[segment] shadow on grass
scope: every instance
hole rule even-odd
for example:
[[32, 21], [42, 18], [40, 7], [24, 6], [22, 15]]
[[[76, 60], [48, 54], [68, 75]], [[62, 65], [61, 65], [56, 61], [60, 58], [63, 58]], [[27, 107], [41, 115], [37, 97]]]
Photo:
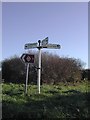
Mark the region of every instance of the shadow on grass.
[[[11, 101], [8, 102], [4, 100], [2, 103], [2, 113], [3, 119], [14, 119], [12, 120], [21, 119], [39, 119], [46, 119], [44, 120], [51, 118], [65, 118], [63, 119], [72, 118], [80, 118], [78, 119], [88, 118], [90, 117], [88, 112], [88, 108], [90, 108], [89, 99], [90, 101], [90, 93], [82, 93], [78, 91], [72, 90], [68, 91], [65, 92], [67, 93], [72, 93], [74, 94], [62, 95], [61, 95], [58, 93], [55, 94], [49, 91], [52, 95], [51, 96], [47, 96], [40, 94], [41, 95], [35, 94], [37, 95], [26, 96], [25, 100], [27, 101], [21, 104], [20, 104], [16, 101]], [[32, 98], [34, 97], [38, 98], [36, 99]]]
[[64, 91], [63, 93], [71, 93], [78, 94], [82, 92], [75, 90], [71, 89], [73, 90]]

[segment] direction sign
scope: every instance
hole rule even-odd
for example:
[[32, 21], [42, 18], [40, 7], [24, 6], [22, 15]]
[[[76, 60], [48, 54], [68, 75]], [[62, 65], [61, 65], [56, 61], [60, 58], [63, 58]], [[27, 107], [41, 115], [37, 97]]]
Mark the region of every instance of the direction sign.
[[55, 49], [60, 49], [60, 45], [58, 44], [46, 44], [48, 45], [43, 45], [42, 48], [46, 48]]
[[27, 43], [29, 44], [25, 44], [25, 49], [28, 49], [37, 48], [37, 43]]
[[[39, 68], [38, 71], [38, 82], [37, 80], [38, 87], [38, 91], [40, 95], [40, 86], [41, 72], [41, 49], [45, 48], [52, 49], [59, 49], [62, 47], [58, 44], [48, 44], [48, 37], [46, 37], [46, 38], [41, 41], [42, 40], [38, 40], [38, 43], [31, 43], [25, 44], [25, 49], [29, 49], [36, 48], [39, 50], [39, 55], [38, 68]], [[31, 57], [29, 54], [25, 55], [27, 54], [23, 54], [21, 58], [24, 62], [28, 62], [29, 64], [29, 62], [33, 63], [34, 61], [34, 55]], [[28, 67], [27, 66], [27, 71], [28, 71]], [[27, 74], [27, 76], [28, 76], [28, 75]], [[27, 79], [26, 80], [27, 82]], [[28, 73], [28, 72], [27, 72], [27, 73]]]
[[29, 63], [34, 63], [34, 55], [28, 54], [22, 54], [21, 58], [24, 62]]
[[47, 45], [48, 43], [48, 37], [46, 37], [46, 38], [42, 40], [42, 45]]

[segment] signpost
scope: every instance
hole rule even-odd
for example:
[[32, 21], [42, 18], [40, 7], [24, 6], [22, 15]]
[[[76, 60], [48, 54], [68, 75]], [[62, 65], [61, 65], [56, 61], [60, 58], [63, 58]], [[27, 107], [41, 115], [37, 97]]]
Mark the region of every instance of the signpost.
[[26, 77], [25, 92], [26, 95], [27, 93], [27, 89], [28, 79], [29, 71], [29, 67], [30, 63], [34, 63], [34, 55], [28, 54], [22, 54], [21, 58], [23, 62], [25, 62], [27, 64]]
[[38, 85], [38, 91], [40, 95], [40, 84], [41, 72], [41, 40], [38, 41], [39, 45], [38, 49], [39, 51], [39, 57], [38, 70], [38, 83], [37, 81]]
[[23, 55], [22, 53], [21, 59], [24, 61], [22, 62], [30, 63], [34, 63], [34, 55], [25, 53]]
[[[38, 40], [38, 43], [31, 43], [25, 44], [25, 49], [30, 49], [37, 48], [39, 51], [39, 56], [38, 69], [38, 82], [37, 80], [38, 87], [38, 91], [40, 95], [40, 85], [41, 71], [41, 49], [45, 48], [52, 49], [60, 49], [60, 45], [58, 44], [48, 44], [48, 37], [46, 37], [46, 38], [41, 41], [42, 40]], [[22, 56], [25, 57], [22, 59], [25, 59], [26, 62], [26, 58], [28, 57]], [[26, 68], [28, 69], [28, 67]], [[28, 70], [26, 71], [28, 72]], [[28, 75], [27, 74], [27, 76], [28, 76]]]
[[27, 87], [28, 81], [29, 69], [29, 62], [27, 65], [26, 78], [25, 90], [25, 94], [27, 94]]

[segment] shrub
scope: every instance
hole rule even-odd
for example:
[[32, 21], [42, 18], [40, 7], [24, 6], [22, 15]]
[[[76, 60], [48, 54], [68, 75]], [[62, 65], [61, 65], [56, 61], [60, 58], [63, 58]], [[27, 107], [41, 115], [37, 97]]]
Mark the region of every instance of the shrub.
[[[41, 72], [42, 70], [41, 78], [41, 82], [51, 84], [56, 84], [60, 82], [73, 82], [81, 80], [81, 76], [82, 62], [80, 60], [73, 58], [62, 57], [62, 58], [57, 55], [55, 55], [45, 52], [43, 52], [42, 55], [42, 67]], [[2, 62], [2, 77], [5, 81], [6, 82], [23, 83], [25, 82], [26, 73], [26, 69], [25, 64], [21, 61], [19, 57], [15, 56], [15, 57], [8, 59], [7, 59]], [[31, 65], [30, 64], [29, 79], [29, 83], [36, 83], [37, 81], [37, 76], [38, 68], [37, 70], [38, 64], [38, 53], [34, 53], [35, 55], [35, 63]]]

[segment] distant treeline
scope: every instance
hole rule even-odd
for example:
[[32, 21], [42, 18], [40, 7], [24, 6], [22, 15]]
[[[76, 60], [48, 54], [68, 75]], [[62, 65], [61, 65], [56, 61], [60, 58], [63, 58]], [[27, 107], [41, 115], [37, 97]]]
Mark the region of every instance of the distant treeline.
[[[81, 60], [73, 58], [64, 57], [60, 57], [57, 55], [55, 55], [46, 52], [42, 53], [42, 67], [41, 72], [42, 70], [41, 79], [41, 83], [54, 84], [58, 84], [59, 82], [63, 82], [65, 83], [70, 82], [75, 83], [73, 82], [78, 82], [82, 80], [89, 79], [90, 77], [90, 75], [88, 79], [88, 71], [90, 74], [90, 70], [84, 70], [83, 67], [83, 62], [81, 62]], [[2, 79], [4, 79], [4, 82], [21, 83], [25, 83], [26, 71], [26, 64], [22, 62], [20, 58], [16, 56], [13, 57], [9, 59], [4, 59], [6, 60], [2, 61]], [[38, 53], [31, 53], [35, 55], [35, 62], [34, 64], [30, 64], [29, 79], [29, 83], [35, 84], [37, 83], [38, 65]]]

